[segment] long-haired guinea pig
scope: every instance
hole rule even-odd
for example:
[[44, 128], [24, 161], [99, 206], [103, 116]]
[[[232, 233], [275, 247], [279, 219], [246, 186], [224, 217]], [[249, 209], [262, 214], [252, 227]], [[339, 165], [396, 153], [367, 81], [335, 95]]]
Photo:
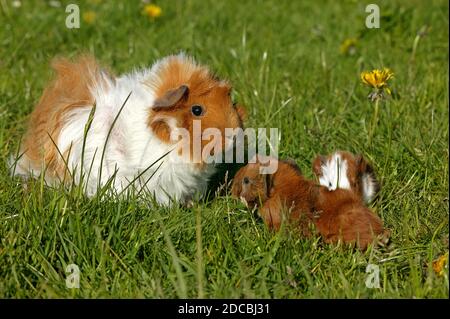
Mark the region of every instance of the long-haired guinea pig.
[[318, 177], [320, 185], [327, 187], [330, 191], [338, 188], [343, 189], [350, 189], [363, 198], [364, 202], [368, 203], [372, 201], [380, 190], [380, 184], [371, 165], [366, 160], [362, 155], [355, 155], [349, 152], [343, 151], [338, 151], [327, 156], [318, 155], [313, 162], [313, 168], [314, 174]]
[[313, 219], [312, 213], [313, 203], [310, 203], [312, 182], [305, 179], [302, 175], [297, 165], [292, 161], [279, 160], [276, 172], [272, 174], [261, 174], [260, 170], [261, 164], [258, 157], [255, 163], [250, 163], [240, 169], [234, 177], [232, 187], [232, 195], [236, 198], [241, 200], [248, 208], [253, 209], [257, 208], [259, 214], [267, 226], [271, 229], [278, 230], [284, 218], [288, 221], [297, 223], [303, 235], [310, 236], [310, 224]]
[[233, 181], [232, 192], [233, 196], [240, 199], [250, 208], [257, 207], [260, 215], [269, 228], [278, 229], [283, 219], [283, 211], [289, 211], [288, 221], [298, 220], [304, 235], [309, 235], [311, 221], [315, 225], [317, 230], [327, 243], [334, 243], [340, 241], [349, 244], [357, 244], [360, 249], [365, 250], [370, 243], [377, 241], [379, 235], [388, 236], [379, 217], [365, 206], [359, 194], [347, 189], [338, 189], [331, 191], [324, 187], [304, 178], [294, 162], [279, 161], [278, 170], [272, 175], [265, 175], [260, 173], [260, 162], [248, 164], [239, 170]]
[[[112, 188], [119, 193], [131, 188], [150, 192], [159, 204], [169, 204], [173, 201], [187, 202], [197, 192], [201, 194], [206, 191], [208, 179], [214, 172], [213, 162], [198, 158], [194, 159], [191, 152], [180, 150], [174, 152], [174, 145], [181, 140], [178, 133], [189, 132], [188, 139], [190, 146], [199, 145], [200, 155], [211, 138], [205, 138], [204, 131], [211, 128], [218, 129], [225, 140], [225, 128], [242, 128], [243, 109], [232, 102], [230, 83], [217, 78], [207, 67], [197, 64], [192, 58], [179, 54], [161, 59], [151, 67], [115, 77], [100, 67], [94, 58], [84, 56], [73, 62], [64, 59], [54, 60], [53, 67], [56, 72], [56, 78], [46, 89], [31, 115], [27, 132], [22, 142], [18, 158], [12, 157], [10, 165], [13, 174], [25, 177], [43, 174], [47, 183], [54, 184], [72, 182], [85, 184], [88, 197], [95, 194], [100, 186], [105, 186], [113, 176]], [[209, 154], [226, 151], [227, 143], [219, 143]], [[192, 139], [200, 139], [196, 145]], [[196, 124], [200, 131], [193, 128]]]

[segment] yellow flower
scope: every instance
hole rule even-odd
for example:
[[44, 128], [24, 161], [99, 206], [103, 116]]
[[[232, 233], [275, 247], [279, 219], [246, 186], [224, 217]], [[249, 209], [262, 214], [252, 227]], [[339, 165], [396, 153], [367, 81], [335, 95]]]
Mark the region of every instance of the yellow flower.
[[443, 276], [445, 268], [448, 268], [448, 252], [438, 258], [437, 260], [433, 261], [432, 265], [433, 269], [438, 276]]
[[162, 9], [158, 6], [151, 4], [149, 4], [144, 7], [143, 12], [144, 14], [153, 19], [158, 17], [161, 16], [162, 12]]
[[367, 71], [361, 73], [361, 79], [363, 83], [376, 89], [380, 91], [382, 90], [386, 90], [388, 94], [392, 94], [388, 86], [388, 81], [392, 78], [394, 74], [390, 69], [386, 68], [382, 70], [376, 69], [369, 72]]
[[340, 52], [343, 54], [347, 54], [352, 55], [355, 53], [356, 49], [357, 39], [355, 38], [346, 38], [342, 43], [340, 47]]
[[87, 11], [85, 12], [84, 12], [82, 17], [84, 21], [88, 24], [93, 24], [96, 18], [96, 13], [93, 11]]

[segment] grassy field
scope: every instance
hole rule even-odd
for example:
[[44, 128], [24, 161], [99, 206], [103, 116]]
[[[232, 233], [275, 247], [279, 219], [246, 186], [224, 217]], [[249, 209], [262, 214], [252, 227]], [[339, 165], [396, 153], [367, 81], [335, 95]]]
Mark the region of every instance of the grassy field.
[[[143, 5], [140, 1], [21, 1], [21, 7], [12, 6], [13, 1], [0, 1], [0, 298], [106, 297], [159, 298], [449, 298], [448, 270], [442, 277], [434, 273], [430, 263], [448, 250], [449, 216], [448, 191], [448, 1], [377, 1], [381, 11], [381, 29], [366, 29], [365, 3], [355, 1], [157, 1], [163, 15], [153, 20], [141, 13]], [[372, 162], [382, 182], [381, 194], [372, 207], [392, 231], [391, 246], [362, 253], [342, 246], [327, 246], [318, 238], [303, 240], [290, 231], [274, 234], [223, 189], [219, 196], [208, 202], [196, 203], [193, 208], [151, 208], [133, 199], [87, 199], [76, 192], [46, 188], [41, 181], [31, 182], [26, 189], [8, 174], [6, 160], [17, 148], [29, 114], [52, 75], [48, 62], [55, 56], [72, 56], [89, 51], [118, 74], [152, 64], [157, 58], [184, 50], [231, 81], [235, 89], [236, 100], [246, 106], [249, 114], [247, 127], [277, 127], [281, 133], [280, 156], [294, 158], [307, 176], [312, 177], [311, 162], [315, 155], [341, 149], [362, 153]], [[396, 74], [390, 85], [398, 96], [380, 104], [379, 120], [371, 140], [368, 135], [375, 106], [366, 99], [370, 90], [360, 82], [359, 72], [388, 66]], [[79, 2], [81, 15], [93, 10], [96, 19], [81, 20], [81, 29], [66, 29], [65, 5]], [[77, 264], [81, 273], [79, 289], [66, 289], [66, 265]], [[366, 267], [370, 262], [380, 268], [380, 288], [366, 288]], [[341, 43], [347, 38], [357, 38], [355, 54], [341, 52]]]

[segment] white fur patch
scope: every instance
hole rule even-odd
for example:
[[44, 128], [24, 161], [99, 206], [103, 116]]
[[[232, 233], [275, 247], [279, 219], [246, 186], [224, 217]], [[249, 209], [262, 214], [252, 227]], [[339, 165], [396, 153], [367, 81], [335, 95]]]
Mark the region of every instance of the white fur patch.
[[327, 187], [331, 191], [338, 189], [336, 188], [347, 189], [351, 189], [350, 183], [347, 176], [347, 161], [342, 159], [339, 153], [334, 153], [328, 161], [321, 166], [322, 171], [322, 175], [319, 179], [320, 185]]
[[[155, 87], [145, 83], [151, 80], [154, 85], [161, 82], [158, 72], [162, 66], [171, 59], [178, 59], [184, 62], [192, 60], [182, 54], [163, 59], [150, 68], [124, 75], [112, 82], [106, 76], [92, 87], [91, 91], [96, 104], [96, 110], [86, 140], [83, 159], [82, 161], [84, 130], [93, 105], [74, 109], [64, 116], [65, 123], [56, 142], [62, 155], [70, 149], [70, 155], [67, 161], [69, 170], [74, 174], [76, 184], [81, 182], [81, 166], [83, 166], [84, 183], [87, 195], [92, 196], [97, 192], [99, 183], [102, 187], [115, 174], [112, 188], [119, 193], [133, 182], [130, 188], [153, 195], [158, 203], [167, 205], [174, 201], [188, 201], [197, 193], [205, 194], [209, 177], [214, 173], [213, 165], [206, 165], [201, 169], [197, 164], [183, 163], [172, 159], [178, 156], [177, 152], [172, 152], [150, 168], [158, 159], [171, 150], [174, 146], [163, 143], [151, 130], [148, 126], [149, 111], [155, 99], [154, 92]], [[14, 175], [37, 175], [41, 172], [39, 168], [31, 168], [28, 157], [24, 156], [18, 161]], [[112, 124], [120, 109], [130, 92], [132, 92], [113, 128], [107, 142], [103, 163], [101, 159], [106, 139]], [[172, 119], [167, 122], [173, 127], [176, 123]], [[49, 176], [45, 176], [48, 183], [57, 183], [58, 181], [47, 180]]]
[[373, 178], [370, 174], [364, 174], [362, 177], [362, 193], [365, 204], [371, 202], [376, 194], [377, 189], [376, 188], [376, 184]]

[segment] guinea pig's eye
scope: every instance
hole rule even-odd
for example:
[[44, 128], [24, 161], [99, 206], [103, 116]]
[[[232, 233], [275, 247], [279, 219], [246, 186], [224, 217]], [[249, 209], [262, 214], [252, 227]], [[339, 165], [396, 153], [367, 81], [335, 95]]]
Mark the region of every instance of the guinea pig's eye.
[[201, 116], [203, 113], [203, 107], [200, 105], [194, 105], [191, 107], [191, 111], [194, 116]]
[[244, 177], [243, 179], [243, 183], [245, 184], [249, 184], [250, 182], [250, 181], [248, 177]]

